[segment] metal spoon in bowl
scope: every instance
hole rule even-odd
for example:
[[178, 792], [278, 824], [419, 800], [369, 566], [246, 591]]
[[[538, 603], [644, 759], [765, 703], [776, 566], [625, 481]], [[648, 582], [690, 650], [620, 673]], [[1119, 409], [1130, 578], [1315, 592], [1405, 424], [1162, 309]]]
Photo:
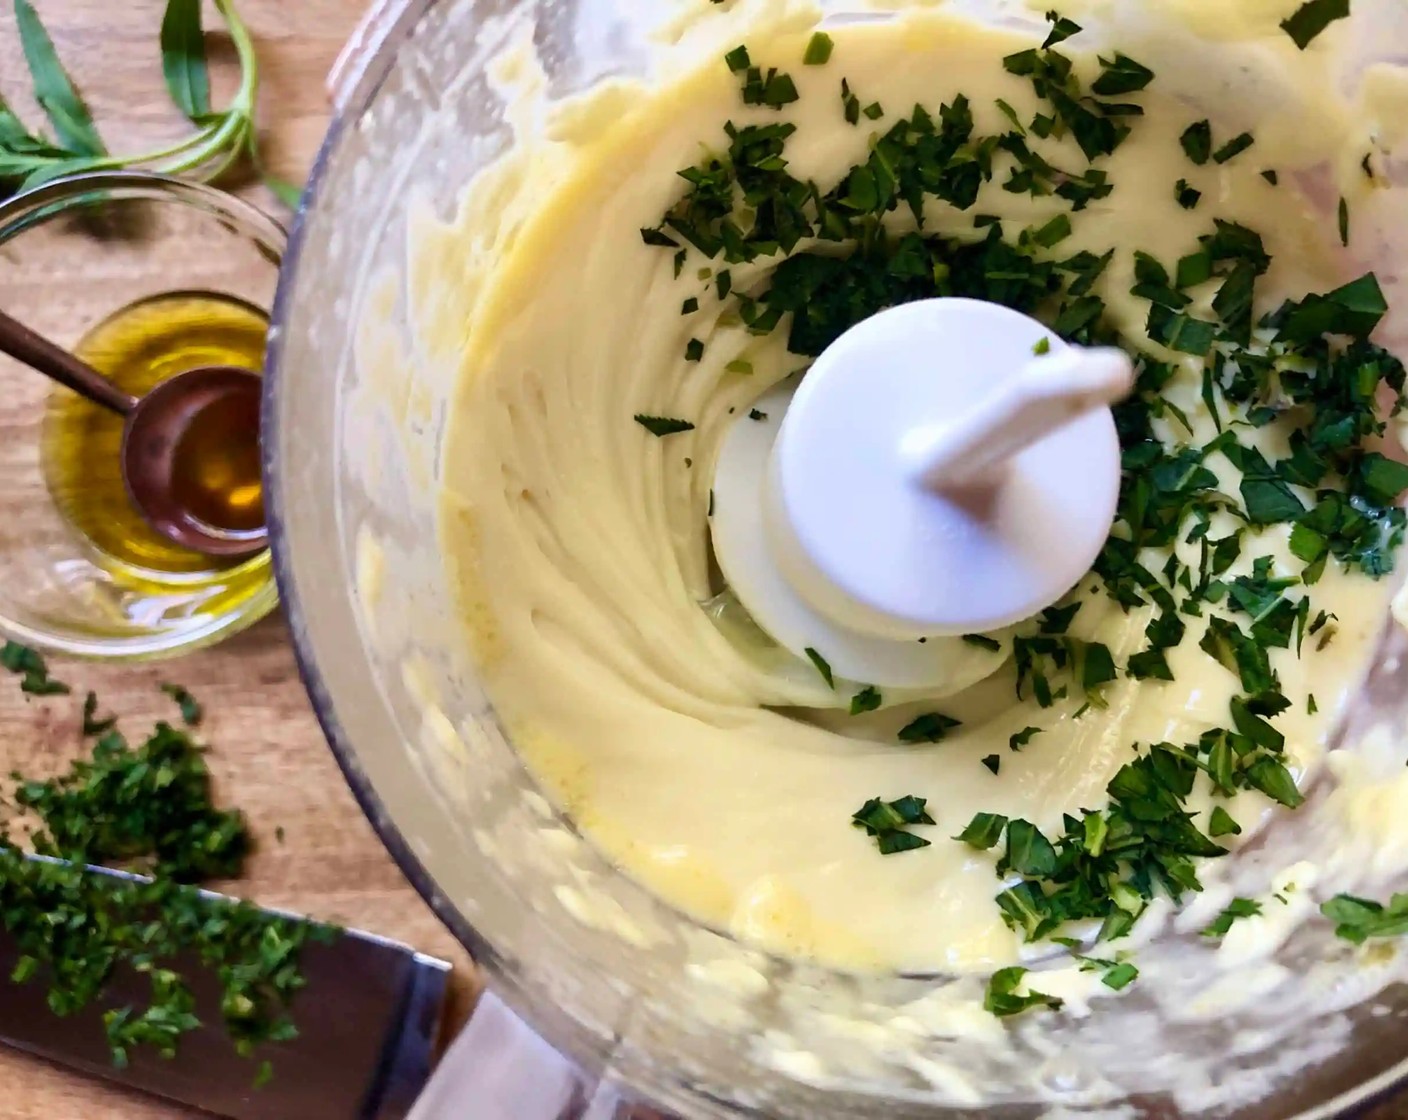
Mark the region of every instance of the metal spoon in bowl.
[[206, 555], [230, 559], [254, 554], [267, 547], [268, 536], [258, 478], [261, 376], [249, 370], [227, 366], [195, 367], [163, 382], [139, 399], [131, 396], [79, 358], [0, 311], [0, 351], [125, 419], [120, 466], [131, 502], [155, 531], [178, 545]]

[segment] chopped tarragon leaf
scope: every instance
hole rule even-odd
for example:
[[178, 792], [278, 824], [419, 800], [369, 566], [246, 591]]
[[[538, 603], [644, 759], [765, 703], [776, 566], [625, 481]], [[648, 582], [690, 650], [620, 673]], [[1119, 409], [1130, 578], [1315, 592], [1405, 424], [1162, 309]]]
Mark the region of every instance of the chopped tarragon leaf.
[[967, 634], [962, 636], [962, 642], [986, 650], [994, 652], [1000, 651], [1002, 647], [1001, 643], [997, 640], [988, 636], [979, 634]]
[[1033, 346], [1033, 354], [1037, 356], [1045, 356], [1051, 352], [1051, 342], [1049, 337], [1044, 337], [1036, 342]]
[[1205, 165], [1211, 156], [1212, 144], [1211, 123], [1206, 119], [1189, 126], [1181, 136], [1181, 144], [1186, 154], [1193, 163], [1200, 166]]
[[1261, 172], [1261, 177], [1268, 183], [1274, 187], [1279, 185], [1279, 177], [1278, 172], [1273, 169], [1268, 169]]
[[685, 350], [685, 359], [687, 362], [696, 363], [702, 360], [705, 348], [702, 341], [692, 337], [687, 343]]
[[637, 414], [633, 419], [653, 435], [661, 437], [694, 430], [695, 424], [684, 420], [664, 417], [659, 417]]
[[742, 375], [752, 375], [754, 372], [754, 368], [751, 362], [741, 359], [735, 359], [726, 364], [725, 368], [726, 372], [734, 373]]
[[937, 823], [926, 811], [926, 799], [910, 795], [891, 802], [886, 802], [879, 798], [871, 799], [852, 817], [854, 827], [862, 828], [876, 841], [882, 855], [889, 855], [930, 846], [931, 841], [907, 831], [909, 827]]
[[833, 671], [828, 661], [814, 648], [808, 647], [805, 650], [806, 655], [823, 679], [829, 688], [835, 689], [835, 680]]
[[799, 95], [792, 77], [772, 67], [765, 73], [756, 67], [749, 67], [746, 72], [743, 87], [743, 102], [748, 105], [761, 105], [778, 110], [798, 100]]
[[1347, 198], [1341, 197], [1338, 206], [1338, 231], [1342, 246], [1348, 246], [1350, 233], [1350, 216]]
[[1215, 839], [1227, 835], [1239, 835], [1242, 831], [1241, 826], [1220, 805], [1213, 809], [1209, 819], [1209, 836]]
[[176, 702], [179, 708], [183, 721], [187, 726], [194, 727], [199, 726], [203, 717], [203, 708], [187, 689], [181, 686], [163, 682], [160, 687], [163, 692]]
[[883, 108], [879, 102], [874, 102], [864, 107], [862, 111], [866, 118], [873, 121], [880, 119], [884, 114]]
[[64, 695], [71, 691], [70, 686], [51, 677], [44, 657], [35, 649], [7, 640], [0, 648], [0, 667], [21, 677], [20, 689], [24, 694], [35, 696]]
[[1175, 186], [1175, 197], [1181, 207], [1188, 210], [1195, 209], [1202, 197], [1202, 192], [1192, 187], [1186, 179], [1180, 179]]
[[999, 844], [1009, 819], [1001, 815], [981, 812], [976, 814], [972, 820], [955, 839], [977, 850], [984, 851], [990, 850]]
[[1057, 854], [1053, 845], [1035, 825], [1027, 821], [1020, 819], [1009, 821], [1006, 830], [1007, 844], [1006, 853], [999, 870], [1003, 875], [1009, 870], [1023, 876], [1034, 878], [1048, 877], [1055, 873], [1057, 866]]
[[834, 47], [834, 40], [826, 33], [818, 30], [812, 36], [808, 43], [803, 59], [804, 65], [813, 66], [825, 65], [831, 58]]
[[89, 691], [86, 696], [83, 709], [82, 733], [84, 737], [100, 736], [110, 731], [115, 727], [117, 720], [115, 716], [110, 716], [101, 719], [97, 718], [98, 700], [95, 692]]
[[861, 105], [859, 99], [852, 91], [847, 80], [843, 79], [841, 83], [841, 95], [844, 117], [847, 123], [854, 125], [859, 122], [861, 114]]
[[995, 776], [999, 774], [1001, 765], [1001, 757], [995, 754], [984, 757], [981, 761], [984, 767], [988, 769]]
[[1054, 1011], [1062, 1009], [1063, 1003], [1061, 999], [1031, 990], [1024, 994], [1017, 993], [1029, 971], [1019, 965], [1001, 970], [993, 975], [989, 982], [984, 1002], [984, 1009], [998, 1017], [1011, 1017], [1035, 1008], [1046, 1008]]
[[1092, 92], [1100, 96], [1115, 96], [1144, 90], [1154, 78], [1154, 72], [1120, 52], [1116, 52], [1113, 59], [1099, 59], [1103, 71], [1091, 85]]
[[751, 67], [751, 58], [745, 45], [740, 45], [724, 55], [724, 60], [730, 71], [734, 73], [742, 73]]
[[689, 315], [699, 311], [699, 301], [697, 297], [688, 297], [682, 304], [681, 311], [681, 315]]
[[1401, 893], [1393, 895], [1387, 906], [1374, 901], [1343, 894], [1337, 896], [1324, 903], [1321, 908], [1322, 915], [1336, 923], [1336, 936], [1360, 945], [1369, 939], [1403, 935], [1408, 929], [1408, 894]]
[[937, 712], [931, 712], [920, 715], [899, 731], [898, 736], [900, 741], [908, 743], [937, 743], [943, 741], [951, 731], [961, 726], [962, 722]]
[[641, 228], [640, 233], [643, 241], [647, 246], [678, 248], [678, 243], [658, 228], [651, 229]]
[[1302, 51], [1333, 22], [1350, 16], [1350, 0], [1310, 0], [1279, 25]]
[[849, 711], [852, 716], [874, 711], [881, 707], [882, 701], [882, 693], [873, 686], [868, 686], [859, 692], [852, 698]]
[[748, 414], [748, 419], [759, 422], [764, 421], [768, 418], [768, 414], [753, 407]]
[[1213, 922], [1202, 931], [1203, 935], [1209, 937], [1221, 937], [1226, 935], [1236, 921], [1257, 916], [1262, 913], [1262, 907], [1260, 903], [1250, 899], [1238, 898], [1232, 901]]
[[1083, 29], [1080, 25], [1069, 19], [1061, 16], [1057, 11], [1051, 10], [1046, 13], [1045, 19], [1053, 25], [1042, 45], [1042, 49], [1048, 49], [1080, 33]]
[[1036, 735], [1043, 733], [1044, 729], [1037, 727], [1028, 727], [1021, 731], [1009, 737], [1009, 751], [1019, 752], [1033, 740]]
[[1212, 159], [1219, 164], [1225, 164], [1254, 145], [1255, 141], [1252, 133], [1244, 132], [1226, 143], [1213, 154]]
[[1122, 991], [1137, 979], [1139, 974], [1138, 968], [1131, 963], [1125, 962], [1110, 964], [1104, 962], [1105, 971], [1102, 977], [1102, 983], [1114, 991]]

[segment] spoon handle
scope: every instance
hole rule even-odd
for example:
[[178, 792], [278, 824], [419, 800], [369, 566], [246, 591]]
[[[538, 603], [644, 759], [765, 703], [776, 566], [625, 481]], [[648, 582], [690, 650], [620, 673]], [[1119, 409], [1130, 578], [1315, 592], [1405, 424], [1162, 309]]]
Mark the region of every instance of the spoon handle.
[[0, 352], [7, 354], [38, 372], [78, 393], [90, 401], [125, 417], [136, 404], [136, 399], [119, 388], [83, 361], [0, 310]]

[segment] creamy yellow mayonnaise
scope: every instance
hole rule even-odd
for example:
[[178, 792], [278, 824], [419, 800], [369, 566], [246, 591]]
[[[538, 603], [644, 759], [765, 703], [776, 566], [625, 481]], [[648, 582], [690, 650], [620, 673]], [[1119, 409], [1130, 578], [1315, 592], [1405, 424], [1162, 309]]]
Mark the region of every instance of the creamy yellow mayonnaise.
[[[1191, 618], [1167, 683], [1120, 680], [1106, 690], [1104, 709], [1017, 701], [1006, 660], [969, 646], [981, 683], [853, 718], [841, 710], [864, 681], [827, 686], [808, 663], [719, 622], [703, 605], [712, 599], [707, 511], [716, 455], [727, 430], [761, 394], [801, 364], [785, 350], [785, 329], [763, 339], [747, 332], [717, 297], [708, 261], [695, 252], [677, 277], [670, 253], [641, 242], [685, 189], [675, 173], [724, 143], [722, 123], [795, 123], [786, 151], [792, 174], [830, 188], [901, 113], [969, 97], [980, 136], [1008, 130], [999, 98], [1028, 120], [1039, 108], [1028, 81], [1003, 71], [1002, 56], [1036, 44], [1030, 30], [993, 29], [927, 5], [892, 21], [837, 24], [827, 65], [802, 66], [811, 22], [772, 14], [746, 40], [754, 62], [791, 73], [801, 98], [781, 112], [741, 105], [738, 80], [712, 50], [681, 63], [654, 85], [613, 82], [531, 124], [538, 132], [472, 185], [452, 223], [421, 213], [411, 240], [410, 284], [427, 353], [460, 354], [461, 382], [444, 448], [443, 545], [488, 691], [524, 759], [569, 818], [625, 871], [694, 918], [765, 948], [848, 968], [985, 971], [1018, 960], [1023, 948], [996, 908], [995, 857], [951, 840], [978, 810], [1025, 818], [1058, 835], [1063, 813], [1103, 807], [1107, 782], [1143, 742], [1185, 743], [1226, 722], [1239, 680], [1197, 646], [1206, 619]], [[1122, 334], [1141, 339], [1148, 303], [1132, 298], [1134, 249], [1174, 265], [1220, 217], [1259, 230], [1275, 263], [1258, 288], [1259, 313], [1288, 298], [1333, 288], [1363, 271], [1343, 248], [1307, 168], [1326, 163], [1355, 203], [1368, 189], [1357, 169], [1368, 125], [1330, 96], [1331, 78], [1291, 45], [1261, 35], [1288, 6], [1267, 0], [1217, 23], [1208, 5], [1179, 0], [1189, 18], [1177, 34], [1225, 48], [1251, 38], [1268, 73], [1300, 75], [1293, 110], [1309, 89], [1323, 97], [1298, 117], [1270, 111], [1280, 82], [1264, 84], [1255, 148], [1225, 165], [1190, 165], [1178, 140], [1190, 122], [1210, 115], [1221, 141], [1241, 131], [1251, 103], [1228, 103], [1191, 65], [1125, 48], [1158, 70], [1130, 139], [1100, 165], [1116, 186], [1113, 195], [1072, 216], [1073, 234], [1050, 255], [1118, 250], [1097, 288]], [[1388, 585], [1332, 566], [1310, 598], [1340, 620], [1333, 643], [1271, 654], [1293, 708], [1277, 720], [1302, 782], [1322, 768], [1327, 728], [1357, 678], [1386, 613]], [[1065, 201], [1004, 192], [1006, 155], [970, 212], [931, 205], [926, 232], [972, 237], [974, 214], [998, 215], [1012, 233], [1070, 210]], [[926, 796], [938, 826], [921, 830], [933, 846], [886, 859], [850, 817], [870, 797]], [[1090, 578], [1071, 633], [1108, 644], [1118, 664], [1144, 647], [1145, 611], [1121, 612]], [[1216, 434], [1199, 396], [1201, 361], [1148, 348], [1179, 371], [1166, 394], [1193, 420], [1195, 446]], [[901, 745], [895, 733], [918, 713], [938, 708], [964, 724], [940, 745]], [[1278, 574], [1299, 573], [1279, 526], [1252, 540], [1231, 576], [1245, 573], [1256, 554], [1272, 554]], [[841, 118], [841, 78], [867, 103], [880, 102], [887, 116], [852, 128]], [[1251, 841], [1272, 807], [1261, 794], [1243, 794], [1228, 806]], [[634, 414], [688, 418], [696, 430], [658, 440], [631, 420]], [[764, 286], [774, 260], [731, 266], [735, 291]], [[1073, 141], [1031, 142], [1059, 166], [1086, 166]], [[1276, 459], [1287, 452], [1276, 426], [1242, 435]], [[1204, 195], [1196, 211], [1178, 206], [1173, 185], [1184, 177]], [[1094, 55], [1074, 42], [1063, 47], [1087, 78], [1096, 72]], [[1020, 754], [1008, 751], [1009, 736], [1033, 725], [1043, 729]], [[1208, 462], [1234, 494], [1238, 476], [1216, 455]], [[510, 57], [500, 77], [522, 81], [530, 63]], [[684, 360], [690, 337], [706, 344], [702, 362]], [[889, 217], [896, 231], [914, 226], [904, 207]], [[995, 752], [1003, 761], [996, 777], [979, 760]], [[1216, 896], [1219, 866], [1201, 872]], [[1214, 538], [1237, 526], [1220, 514]], [[1195, 292], [1203, 310], [1216, 286]], [[752, 375], [727, 371], [742, 358]]]

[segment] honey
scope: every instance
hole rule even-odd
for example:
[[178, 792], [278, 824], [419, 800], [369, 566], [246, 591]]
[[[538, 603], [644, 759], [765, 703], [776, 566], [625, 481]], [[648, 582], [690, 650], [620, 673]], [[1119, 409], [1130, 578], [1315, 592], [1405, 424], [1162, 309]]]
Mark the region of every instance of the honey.
[[[188, 600], [203, 613], [233, 610], [268, 582], [268, 554], [245, 560], [216, 559], [175, 545], [149, 527], [128, 496], [121, 472], [123, 418], [57, 386], [47, 404], [42, 441], [42, 465], [47, 486], [59, 512], [86, 544], [89, 557], [128, 598], [149, 598], [160, 614], [175, 595]], [[73, 348], [76, 354], [127, 392], [138, 397], [177, 374], [199, 366], [230, 366], [261, 370], [268, 323], [263, 311], [234, 297], [211, 292], [187, 291], [158, 295], [124, 307], [94, 328]], [[247, 437], [258, 425], [257, 404], [246, 398], [203, 411], [176, 447], [176, 497], [194, 514], [209, 525], [235, 530], [258, 528], [264, 519], [258, 448]], [[129, 602], [129, 617], [144, 613]]]

